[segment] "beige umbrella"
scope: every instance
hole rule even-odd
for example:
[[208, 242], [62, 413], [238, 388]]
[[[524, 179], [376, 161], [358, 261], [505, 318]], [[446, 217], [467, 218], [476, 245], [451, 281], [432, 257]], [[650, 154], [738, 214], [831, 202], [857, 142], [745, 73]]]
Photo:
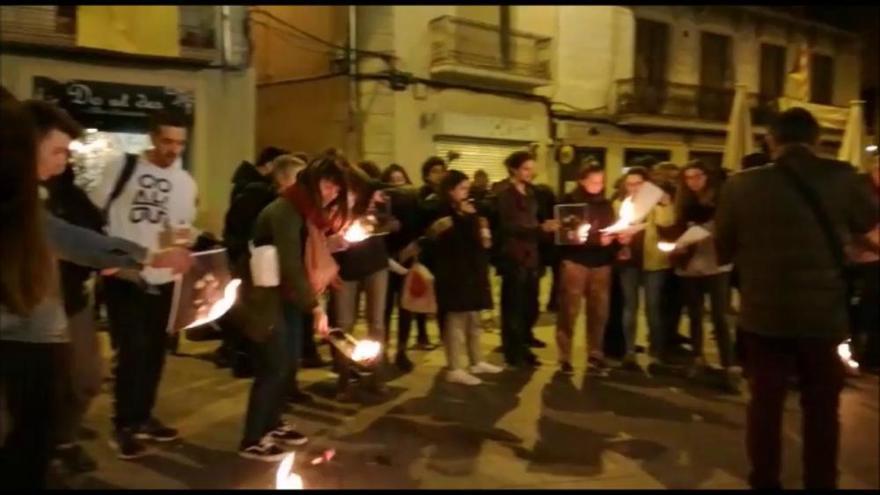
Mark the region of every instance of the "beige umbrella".
[[747, 155], [753, 153], [754, 147], [754, 140], [751, 121], [751, 112], [747, 100], [746, 85], [737, 85], [727, 127], [727, 133], [722, 163], [723, 167], [735, 172], [741, 169], [742, 158]]
[[865, 170], [866, 155], [865, 148], [867, 141], [866, 131], [864, 121], [864, 101], [854, 100], [850, 102], [849, 113], [843, 139], [838, 154], [838, 159], [850, 163], [860, 171]]

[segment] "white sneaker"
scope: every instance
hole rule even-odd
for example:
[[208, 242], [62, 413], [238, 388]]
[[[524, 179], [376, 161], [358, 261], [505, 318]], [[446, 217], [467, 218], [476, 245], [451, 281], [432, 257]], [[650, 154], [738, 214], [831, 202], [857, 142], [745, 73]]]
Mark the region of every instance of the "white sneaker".
[[469, 372], [472, 374], [477, 374], [481, 373], [494, 374], [502, 372], [503, 368], [491, 364], [487, 362], [483, 361], [478, 363], [474, 365], [469, 368]]
[[460, 369], [447, 372], [446, 378], [448, 382], [468, 385], [478, 385], [482, 383], [482, 380], [461, 369]]

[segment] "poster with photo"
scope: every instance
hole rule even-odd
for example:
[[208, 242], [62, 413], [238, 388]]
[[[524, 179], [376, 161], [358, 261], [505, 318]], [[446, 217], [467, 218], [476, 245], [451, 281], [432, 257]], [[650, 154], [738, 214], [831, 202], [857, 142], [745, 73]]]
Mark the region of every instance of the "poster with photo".
[[580, 245], [585, 243], [588, 235], [590, 227], [588, 223], [588, 206], [585, 202], [576, 204], [560, 204], [554, 206], [554, 218], [560, 223], [560, 228], [556, 232], [555, 245]]
[[225, 248], [193, 253], [193, 265], [189, 272], [176, 279], [174, 293], [168, 328], [168, 332], [172, 333], [210, 323], [225, 314], [234, 304], [241, 280], [232, 278]]

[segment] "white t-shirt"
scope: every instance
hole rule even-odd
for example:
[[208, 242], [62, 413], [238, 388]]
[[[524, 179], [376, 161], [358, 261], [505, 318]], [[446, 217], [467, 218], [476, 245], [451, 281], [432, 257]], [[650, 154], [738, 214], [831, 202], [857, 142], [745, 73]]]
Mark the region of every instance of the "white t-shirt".
[[[166, 223], [172, 227], [192, 227], [196, 214], [197, 187], [191, 175], [183, 169], [180, 158], [168, 168], [161, 168], [153, 164], [141, 153], [134, 171], [121, 193], [114, 201], [108, 213], [107, 233], [139, 244], [152, 250], [159, 249], [160, 234], [166, 227]], [[125, 165], [126, 157], [122, 154], [106, 165], [99, 181], [89, 195], [95, 205], [103, 209]], [[171, 270], [146, 267], [140, 272], [146, 282], [155, 285], [171, 282], [174, 278]]]

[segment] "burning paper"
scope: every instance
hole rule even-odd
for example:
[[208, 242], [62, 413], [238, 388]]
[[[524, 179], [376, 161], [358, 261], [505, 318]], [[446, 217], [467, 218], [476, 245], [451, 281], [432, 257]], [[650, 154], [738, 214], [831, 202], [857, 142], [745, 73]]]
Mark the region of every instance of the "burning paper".
[[602, 230], [603, 233], [622, 233], [639, 222], [644, 219], [663, 197], [664, 191], [652, 183], [646, 181], [639, 189], [636, 194], [623, 200], [619, 213], [619, 220], [612, 225]]
[[231, 278], [225, 248], [193, 253], [193, 264], [190, 271], [176, 279], [168, 329], [172, 333], [181, 330], [192, 328], [209, 323], [221, 317], [234, 305], [241, 280]]
[[327, 340], [348, 360], [352, 362], [361, 368], [368, 368], [370, 364], [374, 363], [381, 352], [381, 345], [379, 342], [367, 339], [363, 340], [357, 340], [352, 336], [337, 328], [338, 329], [331, 329], [327, 336]]
[[315, 458], [311, 461], [311, 465], [315, 466], [323, 463], [331, 461], [335, 456], [335, 449], [328, 449], [319, 456]]
[[859, 363], [852, 358], [851, 345], [851, 340], [847, 338], [847, 340], [838, 345], [837, 352], [839, 357], [846, 367], [851, 371], [857, 371], [859, 368]]
[[346, 230], [342, 237], [348, 242], [353, 243], [361, 242], [371, 236], [365, 224], [359, 219], [353, 222]]
[[577, 204], [562, 204], [554, 206], [554, 218], [560, 223], [560, 227], [556, 232], [556, 237], [555, 241], [556, 245], [577, 245], [584, 244], [589, 236], [590, 226], [587, 222], [588, 206], [585, 202]]
[[658, 242], [658, 249], [663, 252], [671, 252], [678, 248], [682, 248], [702, 241], [711, 237], [711, 233], [706, 228], [696, 225], [689, 228], [674, 242]]
[[276, 489], [299, 490], [304, 489], [302, 478], [292, 470], [295, 458], [295, 454], [291, 453], [283, 459], [276, 473]]

